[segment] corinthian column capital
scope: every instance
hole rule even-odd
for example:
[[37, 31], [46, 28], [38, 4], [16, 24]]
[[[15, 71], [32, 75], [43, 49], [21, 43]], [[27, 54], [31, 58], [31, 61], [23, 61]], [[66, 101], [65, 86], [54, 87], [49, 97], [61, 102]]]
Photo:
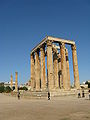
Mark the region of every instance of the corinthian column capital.
[[63, 43], [61, 43], [61, 48], [64, 49], [65, 49], [65, 44]]
[[48, 40], [47, 42], [47, 46], [52, 46], [52, 41]]
[[44, 51], [45, 53], [45, 45], [43, 45], [40, 47], [40, 51]]
[[76, 45], [75, 44], [71, 46], [72, 50], [76, 50]]
[[68, 61], [68, 51], [69, 50], [65, 49], [66, 61]]

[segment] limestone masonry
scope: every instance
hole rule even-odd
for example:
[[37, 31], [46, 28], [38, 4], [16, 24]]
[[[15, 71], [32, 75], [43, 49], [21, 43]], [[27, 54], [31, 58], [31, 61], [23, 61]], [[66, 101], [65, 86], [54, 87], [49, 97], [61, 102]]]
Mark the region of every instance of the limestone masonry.
[[[70, 75], [69, 66], [68, 51], [65, 47], [65, 44], [67, 44], [71, 46], [72, 50], [73, 67], [74, 77], [74, 86], [76, 89], [80, 89], [79, 74], [78, 70], [78, 66], [77, 55], [75, 42], [70, 40], [66, 40], [49, 36], [47, 36], [33, 49], [32, 50], [30, 55], [31, 59], [31, 90], [34, 91], [43, 91], [47, 90], [50, 91], [58, 89], [68, 90], [72, 89], [70, 87]], [[46, 64], [47, 62], [47, 66]]]

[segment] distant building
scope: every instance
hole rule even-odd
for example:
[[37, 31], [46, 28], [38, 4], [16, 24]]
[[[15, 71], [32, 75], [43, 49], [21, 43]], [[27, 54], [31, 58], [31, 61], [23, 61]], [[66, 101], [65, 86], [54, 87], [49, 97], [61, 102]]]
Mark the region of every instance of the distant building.
[[90, 80], [88, 80], [88, 83], [90, 83]]
[[86, 80], [88, 81], [84, 81], [80, 86], [82, 88], [88, 89], [86, 88], [88, 88], [88, 84], [86, 83], [90, 83], [90, 80]]
[[87, 80], [82, 83], [86, 84], [87, 82], [90, 83], [90, 80]]
[[19, 88], [20, 87], [27, 87], [28, 90], [32, 89], [31, 88], [31, 82], [29, 81], [23, 84], [20, 84]]
[[0, 82], [0, 86], [4, 86], [4, 82]]
[[[11, 82], [4, 82], [4, 86], [7, 87], [7, 86], [11, 87]], [[15, 82], [13, 82], [13, 87], [15, 87]]]
[[88, 84], [81, 84], [80, 87], [83, 88], [87, 89], [88, 88]]

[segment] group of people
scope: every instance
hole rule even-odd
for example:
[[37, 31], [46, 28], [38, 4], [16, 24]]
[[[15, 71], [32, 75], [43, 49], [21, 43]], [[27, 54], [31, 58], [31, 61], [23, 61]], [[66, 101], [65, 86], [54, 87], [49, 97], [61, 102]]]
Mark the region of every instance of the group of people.
[[[83, 89], [82, 92], [82, 97], [85, 97], [85, 94]], [[81, 98], [81, 95], [79, 90], [78, 94], [78, 98]], [[90, 101], [90, 89], [88, 92], [89, 99]]]

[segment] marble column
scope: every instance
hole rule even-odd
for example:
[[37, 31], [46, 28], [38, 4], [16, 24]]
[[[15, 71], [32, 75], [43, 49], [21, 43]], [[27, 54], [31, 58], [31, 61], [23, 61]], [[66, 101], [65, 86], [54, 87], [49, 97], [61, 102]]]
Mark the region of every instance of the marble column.
[[54, 78], [55, 88], [59, 88], [58, 73], [58, 57], [56, 52], [55, 51], [53, 55], [53, 59], [54, 71]]
[[18, 72], [15, 72], [15, 92], [18, 92]]
[[35, 81], [34, 76], [35, 78], [34, 69], [34, 54], [35, 53], [31, 54], [31, 91], [33, 91], [35, 87]]
[[58, 57], [58, 75], [59, 87], [62, 88], [63, 86], [62, 76], [61, 71], [61, 56], [59, 52]]
[[46, 85], [45, 74], [45, 46], [42, 46], [40, 49], [40, 53], [41, 53], [40, 57], [41, 63], [41, 89], [44, 90], [46, 89]]
[[35, 51], [35, 75], [36, 87], [36, 91], [40, 91], [40, 64], [39, 55], [39, 51], [37, 51], [39, 50]]
[[66, 65], [67, 77], [68, 89], [70, 89], [70, 76], [69, 65], [68, 52], [67, 48], [66, 51]]
[[11, 89], [13, 89], [13, 76], [11, 74]]
[[67, 77], [66, 66], [66, 62], [65, 49], [65, 44], [63, 42], [60, 47], [61, 59], [61, 64], [62, 74], [63, 88], [63, 89], [67, 90], [68, 88]]
[[54, 84], [53, 73], [53, 62], [52, 49], [52, 42], [51, 41], [47, 41], [47, 70], [48, 74], [47, 72], [48, 76], [47, 75], [48, 79], [48, 89], [51, 90], [54, 88]]
[[74, 85], [76, 89], [80, 89], [80, 84], [79, 77], [78, 64], [77, 58], [76, 45], [72, 45], [71, 48], [72, 46], [72, 55], [73, 61], [73, 65], [74, 79]]

